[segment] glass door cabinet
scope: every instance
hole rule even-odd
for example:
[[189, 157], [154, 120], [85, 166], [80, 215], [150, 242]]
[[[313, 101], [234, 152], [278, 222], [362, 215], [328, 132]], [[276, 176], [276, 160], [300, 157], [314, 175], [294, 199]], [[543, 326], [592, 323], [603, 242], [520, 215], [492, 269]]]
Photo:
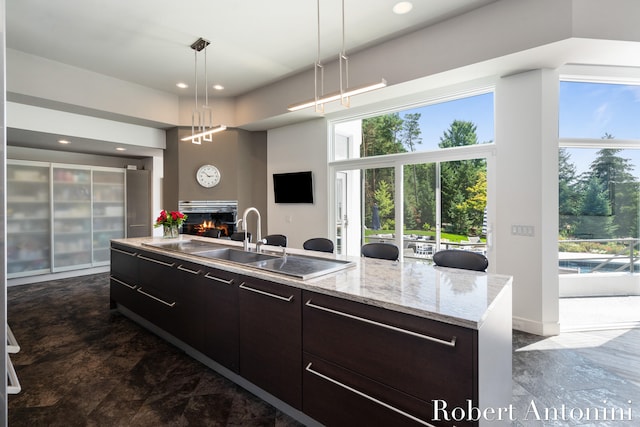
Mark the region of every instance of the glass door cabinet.
[[94, 170], [92, 178], [93, 226], [93, 264], [108, 264], [110, 259], [110, 239], [123, 238], [125, 234], [125, 175], [124, 170]]
[[50, 241], [51, 237], [50, 226], [51, 221], [50, 210], [50, 170], [48, 162], [40, 164], [33, 162], [27, 163], [15, 162], [7, 165], [7, 274], [13, 277], [17, 277], [48, 272], [51, 267]]
[[124, 169], [85, 166], [14, 160], [7, 160], [7, 277], [12, 278], [108, 265], [110, 240], [125, 237], [125, 187], [126, 175]]
[[91, 170], [68, 167], [52, 166], [53, 188], [53, 271], [61, 271], [82, 266], [91, 266], [92, 258], [91, 248], [92, 250]]

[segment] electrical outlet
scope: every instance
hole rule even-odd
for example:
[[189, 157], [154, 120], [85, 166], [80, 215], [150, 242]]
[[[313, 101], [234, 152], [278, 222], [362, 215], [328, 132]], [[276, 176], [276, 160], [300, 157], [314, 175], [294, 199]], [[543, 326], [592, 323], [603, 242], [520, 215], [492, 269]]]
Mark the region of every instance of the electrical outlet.
[[512, 225], [511, 230], [511, 234], [513, 235], [520, 236], [533, 237], [535, 233], [535, 229], [534, 226], [530, 225]]

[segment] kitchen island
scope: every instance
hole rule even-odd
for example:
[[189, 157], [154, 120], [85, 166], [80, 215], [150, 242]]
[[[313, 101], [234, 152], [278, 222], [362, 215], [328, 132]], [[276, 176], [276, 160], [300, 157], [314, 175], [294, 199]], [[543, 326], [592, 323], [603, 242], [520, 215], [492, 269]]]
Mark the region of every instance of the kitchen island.
[[[190, 355], [308, 425], [480, 425], [510, 420], [502, 415], [511, 402], [511, 277], [438, 267], [420, 263], [401, 263], [372, 259], [347, 259], [328, 254], [287, 248], [287, 256], [338, 259], [344, 266], [306, 280], [260, 268], [260, 263], [245, 264], [164, 249], [160, 238], [113, 239], [111, 265], [111, 305], [121, 312], [186, 351]], [[189, 240], [242, 250], [237, 242], [182, 236], [177, 242]]]

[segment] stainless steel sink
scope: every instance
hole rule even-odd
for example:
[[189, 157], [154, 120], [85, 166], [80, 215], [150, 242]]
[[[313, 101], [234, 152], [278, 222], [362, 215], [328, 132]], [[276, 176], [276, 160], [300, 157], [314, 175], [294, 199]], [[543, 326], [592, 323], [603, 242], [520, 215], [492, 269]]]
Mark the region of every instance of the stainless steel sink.
[[193, 253], [193, 255], [209, 258], [219, 259], [234, 262], [245, 264], [275, 259], [277, 256], [265, 254], [264, 253], [248, 252], [242, 250], [227, 248], [222, 248], [220, 249], [216, 249]]
[[180, 240], [182, 241], [143, 243], [146, 245], [169, 251], [184, 253], [204, 258], [221, 260], [236, 263], [266, 271], [287, 275], [305, 280], [338, 271], [353, 266], [354, 262], [309, 256], [297, 255], [289, 255], [283, 256], [272, 253], [263, 253], [249, 252], [219, 244], [196, 240]]
[[227, 247], [223, 245], [196, 240], [181, 240], [179, 241], [145, 243], [142, 244], [145, 245], [167, 250], [184, 253], [194, 254], [199, 252], [208, 251], [215, 249], [225, 248]]

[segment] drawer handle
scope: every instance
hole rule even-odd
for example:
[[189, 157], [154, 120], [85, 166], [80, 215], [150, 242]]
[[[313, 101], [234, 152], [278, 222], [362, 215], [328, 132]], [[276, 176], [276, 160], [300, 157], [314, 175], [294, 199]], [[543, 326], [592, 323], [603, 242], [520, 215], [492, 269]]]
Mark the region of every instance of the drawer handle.
[[112, 276], [110, 276], [110, 279], [117, 283], [127, 287], [131, 289], [136, 289], [136, 287], [135, 285], [131, 285], [116, 278]]
[[311, 362], [306, 366], [305, 370], [315, 375], [358, 395], [408, 418], [421, 424], [430, 427], [435, 427], [435, 426], [410, 414], [399, 409], [391, 405], [373, 397], [365, 393], [351, 387], [343, 383], [321, 373], [311, 368], [312, 364]]
[[130, 252], [116, 248], [112, 247], [111, 250], [117, 252], [131, 256], [135, 256], [138, 254], [135, 252]]
[[243, 289], [260, 294], [281, 300], [288, 302], [292, 301], [294, 297], [294, 295], [288, 296], [290, 297], [285, 297], [267, 292], [250, 287], [246, 286], [244, 282], [239, 285], [239, 288]]
[[169, 263], [151, 258], [144, 256], [139, 254], [138, 257], [145, 260], [153, 262], [170, 267], [171, 267], [175, 266], [175, 262], [171, 263]]
[[198, 275], [201, 271], [202, 270], [192, 270], [182, 266], [183, 265], [180, 265], [176, 268], [179, 270], [194, 274], [194, 275]]
[[452, 347], [455, 347], [457, 338], [454, 336], [448, 341], [422, 334], [375, 321], [350, 314], [314, 304], [309, 299], [305, 305], [312, 308], [324, 311], [345, 317], [366, 323], [381, 327], [430, 341]]
[[142, 290], [141, 286], [140, 288], [137, 289], [137, 291], [144, 295], [149, 297], [157, 301], [170, 307], [174, 307], [176, 303], [175, 301], [171, 303], [169, 303]]
[[204, 277], [209, 279], [217, 281], [228, 285], [232, 285], [233, 283], [233, 279], [229, 280], [227, 280], [214, 276], [210, 275], [210, 273], [206, 273]]

